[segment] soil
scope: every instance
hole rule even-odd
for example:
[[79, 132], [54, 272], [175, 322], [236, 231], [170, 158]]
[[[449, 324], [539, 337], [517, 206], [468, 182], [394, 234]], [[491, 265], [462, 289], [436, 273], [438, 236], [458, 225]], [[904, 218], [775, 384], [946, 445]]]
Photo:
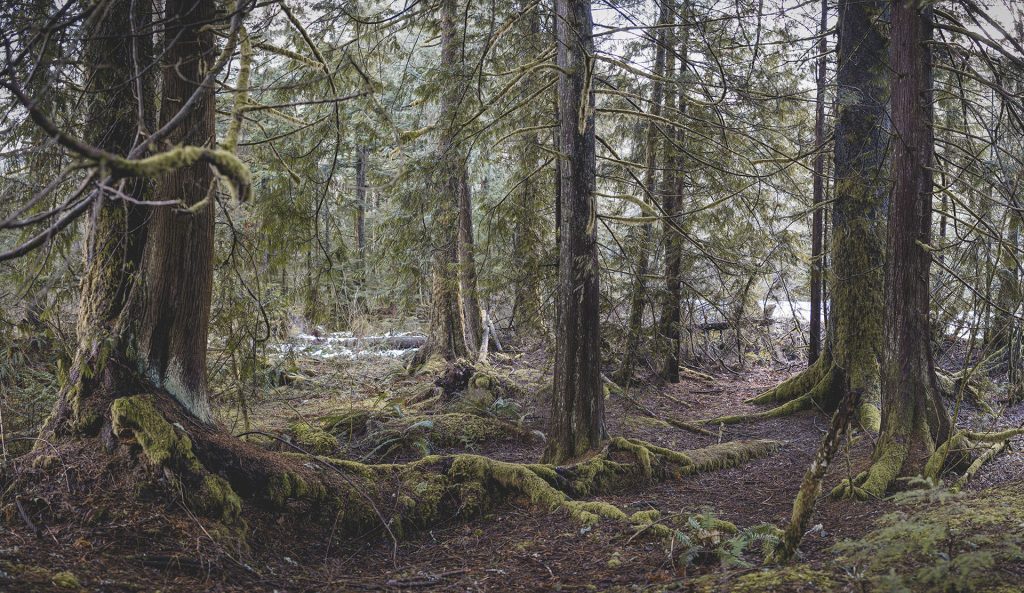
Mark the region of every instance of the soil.
[[[4, 521], [0, 525], [0, 591], [267, 591], [603, 591], [688, 590], [695, 573], [756, 570], [757, 558], [750, 567], [684, 566], [664, 539], [634, 535], [633, 530], [609, 520], [584, 529], [560, 512], [548, 513], [517, 501], [500, 506], [485, 517], [456, 517], [395, 543], [382, 528], [354, 537], [340, 537], [329, 523], [302, 513], [272, 513], [247, 502], [243, 512], [248, 528], [244, 537], [192, 515], [158, 487], [144, 487], [153, 477], [121, 448], [111, 453], [63, 449], [56, 469], [21, 468], [19, 477], [37, 485], [3, 496]], [[767, 438], [785, 442], [779, 453], [737, 467], [597, 497], [631, 512], [655, 508], [665, 515], [709, 512], [742, 528], [768, 522], [782, 527], [789, 518], [793, 497], [827, 426], [827, 418], [815, 410], [754, 424], [714, 428], [710, 437], [649, 420], [626, 398], [612, 394], [607, 403], [608, 433], [638, 438], [680, 451], [738, 438]], [[432, 378], [407, 378], [396, 361], [362, 361], [303, 363], [303, 379], [272, 391], [248, 413], [253, 429], [280, 434], [295, 419], [312, 418], [356, 401], [385, 396], [388, 390]], [[628, 395], [659, 415], [690, 419], [757, 410], [742, 402], [799, 370], [794, 367], [754, 370], [712, 379], [686, 378], [676, 386], [647, 382], [631, 388]], [[832, 544], [864, 534], [875, 518], [893, 508], [888, 500], [855, 502], [821, 497], [812, 523], [820, 524], [801, 543], [802, 561], [820, 567], [833, 563]], [[525, 386], [534, 399], [524, 403], [526, 428], [545, 431], [546, 413], [543, 405], [548, 361], [538, 355], [494, 359], [499, 370]], [[969, 487], [973, 489], [1024, 480], [1024, 455], [1012, 448], [986, 466]], [[827, 479], [824, 491], [866, 467], [871, 450], [870, 438], [863, 437], [841, 452]], [[510, 461], [535, 461], [541, 457], [543, 442], [526, 440], [472, 445], [472, 452]], [[997, 426], [1017, 426], [1024, 422], [1024, 405], [1006, 411]], [[223, 425], [237, 434], [241, 432], [239, 413], [224, 411]], [[78, 585], [56, 575], [63, 570], [74, 574]], [[967, 409], [960, 424], [974, 423], [973, 410]]]

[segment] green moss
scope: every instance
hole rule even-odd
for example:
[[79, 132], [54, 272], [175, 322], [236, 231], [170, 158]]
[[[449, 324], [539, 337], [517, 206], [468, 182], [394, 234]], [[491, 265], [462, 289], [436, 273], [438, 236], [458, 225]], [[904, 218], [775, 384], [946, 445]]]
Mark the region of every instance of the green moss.
[[[811, 568], [805, 565], [794, 565], [761, 570], [742, 575], [735, 579], [728, 590], [734, 593], [773, 593], [779, 591], [793, 590], [807, 592], [817, 591], [828, 592], [838, 590], [839, 586], [828, 573]], [[707, 577], [701, 581], [714, 582], [713, 577]]]
[[655, 428], [672, 428], [671, 424], [659, 418], [653, 418], [645, 416], [629, 415], [624, 418], [623, 422], [624, 426], [634, 429]]
[[283, 472], [278, 474], [273, 475], [268, 478], [264, 491], [266, 498], [276, 507], [284, 507], [288, 500], [301, 497], [308, 492], [304, 479], [291, 472]]
[[966, 593], [997, 590], [1001, 587], [1017, 586], [1014, 576], [1024, 565], [1024, 534], [1019, 527], [1024, 521], [1024, 507], [1019, 504], [1021, 483], [1012, 483], [969, 495], [957, 495], [941, 488], [913, 491], [893, 497], [901, 508], [880, 518], [872, 530], [862, 538], [843, 542], [835, 547], [841, 565], [858, 565], [865, 574], [865, 580], [878, 591], [936, 591]]
[[321, 428], [315, 427], [305, 422], [295, 422], [290, 428], [297, 444], [316, 454], [326, 454], [335, 450], [338, 445], [336, 438], [331, 434]]
[[199, 491], [188, 496], [192, 507], [202, 514], [216, 518], [227, 523], [234, 522], [239, 516], [241, 512], [241, 500], [227, 481], [219, 476], [212, 474], [207, 474], [203, 476]]
[[196, 512], [228, 522], [235, 520], [241, 511], [241, 501], [228, 482], [219, 476], [208, 472], [193, 452], [192, 442], [188, 435], [167, 421], [155, 406], [151, 397], [142, 395], [116, 399], [111, 406], [111, 420], [114, 434], [122, 439], [134, 439], [141, 447], [151, 465], [169, 468], [176, 475], [186, 500]]
[[470, 386], [485, 390], [492, 390], [497, 384], [497, 380], [492, 376], [482, 372], [478, 372], [472, 376], [469, 382]]
[[653, 523], [661, 519], [661, 512], [652, 508], [651, 510], [637, 511], [630, 516], [630, 522], [637, 525], [648, 524]]
[[122, 438], [134, 437], [151, 463], [158, 466], [170, 466], [174, 469], [199, 470], [201, 466], [193, 454], [191, 441], [187, 434], [179, 434], [156, 408], [149, 396], [133, 396], [115, 400], [111, 407], [113, 433]]
[[77, 577], [71, 571], [62, 571], [54, 574], [51, 579], [54, 585], [62, 588], [71, 589], [80, 589], [81, 585]]

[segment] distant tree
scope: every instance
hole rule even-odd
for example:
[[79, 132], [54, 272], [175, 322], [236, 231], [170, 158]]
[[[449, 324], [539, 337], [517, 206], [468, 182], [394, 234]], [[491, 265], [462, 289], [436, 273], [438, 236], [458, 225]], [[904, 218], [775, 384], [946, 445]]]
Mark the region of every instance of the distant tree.
[[441, 35], [441, 68], [448, 76], [441, 93], [440, 118], [438, 123], [437, 168], [439, 194], [434, 202], [431, 225], [432, 249], [432, 279], [431, 314], [427, 342], [418, 352], [414, 363], [421, 364], [433, 355], [448, 361], [467, 356], [473, 348], [468, 344], [460, 285], [459, 260], [460, 232], [460, 200], [466, 163], [455, 141], [457, 130], [460, 96], [466, 91], [450, 77], [461, 69], [462, 54], [458, 43], [456, 23], [457, 3], [453, 0], [442, 0], [440, 13]]
[[[616, 377], [619, 381], [628, 382], [632, 377], [638, 356], [643, 329], [644, 310], [647, 299], [647, 276], [650, 265], [650, 248], [653, 238], [653, 225], [648, 222], [643, 225], [640, 249], [630, 291], [630, 311], [628, 320], [626, 345], [623, 350], [623, 359]], [[660, 2], [658, 28], [651, 36], [655, 54], [649, 112], [654, 118], [661, 117], [664, 99], [664, 79], [666, 67], [666, 30], [673, 17], [671, 4], [667, 0]], [[659, 160], [659, 146], [662, 142], [662, 136], [669, 133], [652, 118], [646, 125], [645, 146], [644, 194], [642, 198], [646, 204], [654, 200], [658, 190], [657, 175]]]
[[823, 283], [823, 257], [824, 213], [823, 209], [825, 177], [825, 92], [827, 81], [827, 36], [828, 0], [822, 0], [819, 29], [818, 52], [819, 56], [816, 63], [816, 74], [815, 145], [817, 151], [814, 158], [813, 171], [813, 207], [811, 237], [810, 306], [808, 363], [813, 365], [821, 354]]

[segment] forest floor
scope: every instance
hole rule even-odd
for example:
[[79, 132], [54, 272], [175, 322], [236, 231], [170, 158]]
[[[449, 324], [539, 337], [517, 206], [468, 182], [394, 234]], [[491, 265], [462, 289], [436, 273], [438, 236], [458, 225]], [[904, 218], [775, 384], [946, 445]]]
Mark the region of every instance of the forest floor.
[[[0, 591], [426, 591], [1020, 591], [1024, 586], [1024, 458], [1021, 442], [986, 465], [960, 496], [938, 488], [907, 498], [856, 502], [821, 496], [798, 562], [786, 567], [762, 566], [755, 535], [748, 539], [709, 527], [711, 516], [734, 523], [740, 530], [766, 523], [785, 526], [797, 488], [827, 426], [827, 417], [814, 411], [752, 424], [712, 428], [712, 437], [680, 429], [643, 414], [631, 399], [663, 418], [695, 419], [758, 409], [742, 402], [800, 369], [754, 369], [709, 380], [690, 376], [677, 385], [644, 384], [606, 399], [609, 435], [633, 437], [679, 451], [742, 438], [771, 438], [784, 443], [778, 453], [734, 467], [596, 497], [628, 512], [657, 509], [676, 537], [652, 537], [610, 520], [585, 529], [561, 512], [548, 512], [518, 500], [503, 504], [482, 517], [457, 517], [394, 543], [382, 528], [354, 537], [340, 537], [331, 526], [296, 514], [277, 515], [246, 505], [247, 533], [242, 538], [224, 536], [177, 504], [147, 506], [91, 494], [83, 505], [97, 509], [76, 521], [49, 509], [47, 501], [25, 501], [30, 512], [9, 510], [0, 526]], [[359, 406], [380, 406], [393, 392], [429, 385], [432, 376], [407, 377], [398, 358], [383, 357], [341, 361], [299, 360], [299, 380], [269, 392], [249, 410], [250, 430], [286, 435], [296, 421], [314, 422], [324, 415]], [[550, 369], [544, 357], [492, 355], [492, 372], [523, 387], [518, 419], [526, 429], [545, 431], [547, 412], [543, 405]], [[433, 453], [471, 452], [509, 461], [534, 462], [540, 458], [544, 443], [537, 438], [467, 439], [461, 445], [435, 444], [428, 436], [387, 455], [387, 462], [414, 459], [426, 449]], [[866, 467], [871, 451], [870, 438], [861, 438], [841, 452], [826, 481], [824, 491]], [[1024, 424], [1024, 407], [1018, 405], [993, 422], [968, 409], [959, 424], [984, 429]], [[375, 461], [380, 452], [341, 443], [342, 456], [359, 456]], [[223, 423], [236, 434], [243, 432], [239, 413], [223, 411]]]

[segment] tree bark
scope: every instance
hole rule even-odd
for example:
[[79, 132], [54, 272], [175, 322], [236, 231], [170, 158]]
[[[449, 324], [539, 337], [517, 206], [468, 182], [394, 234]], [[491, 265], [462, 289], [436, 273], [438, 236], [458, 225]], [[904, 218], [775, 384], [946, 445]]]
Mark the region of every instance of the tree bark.
[[[145, 285], [137, 336], [137, 355], [145, 377], [154, 385], [167, 391], [193, 415], [203, 421], [211, 421], [206, 372], [207, 341], [213, 278], [212, 262], [216, 183], [211, 168], [203, 163], [164, 174], [158, 181], [156, 195], [158, 200], [180, 200], [185, 207], [195, 207], [194, 211], [174, 208], [160, 208], [153, 211], [148, 226], [148, 237], [144, 259]], [[165, 7], [165, 43], [162, 66], [161, 124], [166, 123], [198, 88], [198, 83], [212, 65], [215, 54], [214, 33], [207, 26], [215, 18], [215, 3], [197, 0], [167, 0]], [[169, 145], [215, 146], [215, 101], [212, 87], [202, 90], [199, 104], [168, 138]]]
[[888, 96], [887, 45], [881, 17], [887, 10], [886, 0], [841, 0], [840, 5], [837, 78], [838, 88], [835, 151], [835, 202], [832, 219], [832, 297], [830, 342], [831, 356], [837, 366], [845, 370], [851, 391], [863, 391], [861, 414], [863, 424], [864, 406], [877, 406], [879, 399], [879, 363], [882, 345], [883, 275], [885, 256], [884, 236], [888, 187], [886, 156], [889, 134], [886, 123], [886, 107]]
[[[146, 238], [145, 225], [148, 209], [114, 198], [111, 192], [97, 188], [97, 195], [86, 223], [83, 253], [84, 269], [81, 281], [77, 331], [78, 343], [69, 378], [47, 428], [70, 433], [95, 431], [110, 401], [137, 383], [125, 353], [130, 349], [132, 337], [126, 322], [142, 259]], [[111, 153], [125, 155], [134, 147], [140, 129], [153, 129], [155, 110], [154, 76], [134, 72], [128, 57], [135, 54], [140, 64], [148, 64], [154, 53], [150, 33], [152, 4], [146, 1], [115, 0], [104, 5], [105, 9], [88, 20], [83, 52], [88, 90], [86, 141]], [[152, 183], [144, 179], [114, 180], [110, 185], [137, 200], [144, 200], [152, 190]], [[134, 37], [124, 34], [133, 30], [140, 32]]]
[[[512, 260], [517, 267], [512, 270], [514, 289], [513, 322], [516, 328], [536, 331], [546, 327], [542, 312], [541, 285], [543, 274], [543, 248], [545, 228], [551, 222], [542, 217], [545, 208], [542, 182], [538, 181], [540, 168], [543, 164], [541, 157], [541, 137], [539, 131], [519, 135], [516, 148], [517, 178], [522, 180], [516, 201]], [[527, 14], [518, 23], [520, 35], [517, 42], [529, 60], [539, 56], [544, 49], [544, 38], [541, 33], [539, 6], [528, 0], [521, 0], [519, 9]], [[539, 126], [544, 117], [546, 106], [530, 104], [526, 109], [524, 126]], [[521, 82], [520, 101], [526, 101], [537, 89], [538, 76], [528, 73]]]
[[[831, 224], [829, 329], [824, 351], [814, 365], [780, 385], [748, 401], [752, 403], [786, 402], [773, 410], [750, 417], [762, 417], [816, 407], [832, 412], [851, 390], [862, 394], [857, 412], [860, 425], [873, 432], [880, 428], [880, 366], [884, 301], [885, 229], [888, 189], [887, 147], [891, 136], [887, 125], [888, 83], [887, 36], [883, 28], [889, 0], [839, 0], [834, 168], [835, 181]], [[847, 380], [836, 381], [840, 370]]]
[[[661, 376], [663, 380], [673, 383], [679, 382], [679, 365], [678, 361], [679, 343], [680, 300], [679, 278], [681, 263], [681, 243], [679, 235], [671, 224], [678, 223], [678, 186], [677, 179], [680, 174], [678, 148], [680, 133], [674, 128], [665, 133], [662, 155], [664, 166], [661, 194], [662, 202], [662, 244], [665, 257], [665, 288], [660, 315], [659, 326], [660, 341], [664, 354]], [[668, 26], [665, 30], [665, 43], [667, 54], [665, 66], [666, 78], [677, 75], [676, 62], [678, 34], [675, 26]], [[681, 89], [667, 89], [665, 99], [665, 114], [673, 113], [677, 108], [678, 100], [682, 98]], [[668, 25], [674, 25], [677, 5], [674, 1], [666, 0], [671, 14]], [[685, 66], [685, 60], [680, 58], [680, 72]]]
[[555, 345], [555, 368], [548, 442], [544, 456], [545, 462], [560, 463], [582, 456], [599, 448], [605, 436], [604, 405], [600, 368], [599, 285], [596, 233], [596, 205], [595, 201], [596, 165], [593, 77], [594, 51], [590, 2], [586, 0], [557, 0], [557, 63], [560, 69], [558, 83], [560, 126], [560, 149], [564, 157], [560, 181], [560, 204], [559, 283]]
[[930, 306], [930, 289], [932, 186], [932, 166], [934, 143], [932, 121], [931, 32], [931, 8], [919, 10], [916, 5], [902, 0], [894, 0], [892, 6], [892, 37], [890, 49], [890, 64], [892, 69], [893, 187], [888, 229], [888, 263], [885, 276], [884, 351], [882, 370], [882, 405], [881, 432], [874, 451], [873, 464], [855, 493], [861, 497], [883, 495], [897, 478], [921, 475], [936, 446], [950, 437], [951, 422], [943, 404], [934, 368], [929, 320]]
[[365, 220], [367, 206], [366, 195], [367, 183], [366, 178], [369, 149], [361, 145], [356, 148], [356, 201], [355, 232], [358, 252], [361, 268], [365, 268], [366, 262], [366, 243]]
[[808, 363], [812, 365], [818, 359], [821, 349], [822, 283], [823, 212], [821, 206], [824, 200], [824, 163], [825, 157], [823, 149], [825, 137], [825, 90], [827, 71], [827, 41], [826, 37], [828, 8], [827, 0], [822, 0], [819, 31], [817, 73], [815, 136], [816, 155], [814, 160], [812, 234], [810, 282], [810, 311]]

